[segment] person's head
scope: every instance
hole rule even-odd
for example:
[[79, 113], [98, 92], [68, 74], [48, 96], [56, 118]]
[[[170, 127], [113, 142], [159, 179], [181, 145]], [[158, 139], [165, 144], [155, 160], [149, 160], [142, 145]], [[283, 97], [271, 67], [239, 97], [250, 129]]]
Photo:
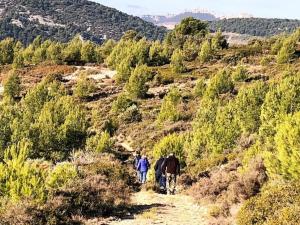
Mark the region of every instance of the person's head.
[[148, 157], [145, 155], [143, 155], [142, 158], [145, 159]]
[[135, 155], [138, 156], [140, 156], [140, 151], [136, 151]]

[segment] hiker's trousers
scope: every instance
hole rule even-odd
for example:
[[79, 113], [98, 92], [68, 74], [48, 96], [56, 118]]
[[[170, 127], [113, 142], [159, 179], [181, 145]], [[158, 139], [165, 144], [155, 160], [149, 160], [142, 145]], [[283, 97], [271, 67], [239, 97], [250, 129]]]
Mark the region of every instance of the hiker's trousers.
[[167, 176], [167, 180], [166, 184], [167, 188], [167, 193], [170, 194], [175, 194], [176, 185], [176, 181], [177, 177], [176, 174], [172, 174], [168, 173], [165, 175]]

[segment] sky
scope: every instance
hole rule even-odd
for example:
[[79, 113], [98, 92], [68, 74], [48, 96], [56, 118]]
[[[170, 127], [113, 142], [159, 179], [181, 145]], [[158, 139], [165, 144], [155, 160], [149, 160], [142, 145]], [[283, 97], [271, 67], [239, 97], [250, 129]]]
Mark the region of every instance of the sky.
[[215, 12], [219, 15], [237, 15], [244, 13], [252, 15], [256, 17], [275, 18], [279, 18], [300, 19], [300, 15], [299, 11], [300, 7], [300, 0], [93, 0], [104, 5], [112, 7], [132, 15], [165, 15], [171, 13], [178, 13], [193, 9], [206, 9]]

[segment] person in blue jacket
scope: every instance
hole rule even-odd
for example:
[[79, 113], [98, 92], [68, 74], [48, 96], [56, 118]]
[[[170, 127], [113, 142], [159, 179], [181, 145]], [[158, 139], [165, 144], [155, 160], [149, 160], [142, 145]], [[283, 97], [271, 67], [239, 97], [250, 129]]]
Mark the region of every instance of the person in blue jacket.
[[140, 173], [141, 177], [141, 182], [142, 184], [146, 183], [147, 177], [147, 173], [150, 167], [150, 164], [146, 156], [144, 154], [141, 159], [139, 161], [137, 168]]

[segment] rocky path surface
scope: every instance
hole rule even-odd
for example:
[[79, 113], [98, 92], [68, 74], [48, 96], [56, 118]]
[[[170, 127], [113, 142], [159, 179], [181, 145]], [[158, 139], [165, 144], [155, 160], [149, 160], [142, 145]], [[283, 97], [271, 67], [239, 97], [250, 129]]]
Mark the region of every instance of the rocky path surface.
[[107, 224], [112, 225], [177, 225], [203, 225], [207, 224], [206, 222], [207, 212], [207, 208], [196, 204], [193, 199], [189, 196], [184, 195], [180, 194], [172, 196], [163, 195], [152, 192], [142, 191], [135, 194], [132, 199], [133, 209], [132, 214], [128, 215], [128, 218], [126, 218], [108, 222]]

